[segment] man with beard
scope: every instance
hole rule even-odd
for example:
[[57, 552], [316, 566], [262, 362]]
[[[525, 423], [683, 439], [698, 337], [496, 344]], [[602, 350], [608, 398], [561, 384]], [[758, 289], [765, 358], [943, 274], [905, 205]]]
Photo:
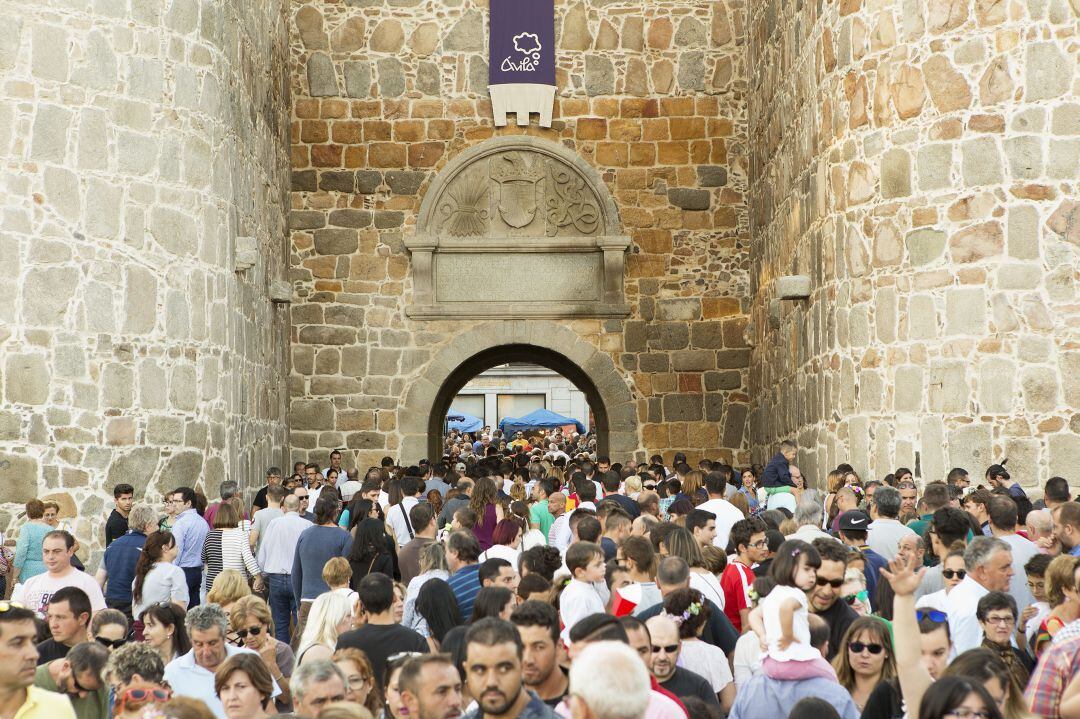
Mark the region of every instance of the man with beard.
[[842, 638], [850, 625], [858, 615], [845, 601], [839, 601], [840, 589], [844, 582], [848, 549], [842, 544], [832, 539], [815, 539], [812, 544], [821, 557], [821, 564], [816, 573], [816, 585], [811, 590], [808, 596], [810, 610], [826, 621], [830, 628], [827, 659], [831, 661], [836, 652], [836, 648], [842, 646]]
[[399, 677], [398, 684], [403, 703], [408, 708], [408, 716], [417, 719], [458, 719], [462, 713], [462, 683], [458, 671], [449, 655], [445, 654], [435, 654], [416, 657], [408, 661], [403, 667]]
[[466, 645], [465, 672], [470, 694], [478, 704], [477, 710], [467, 715], [467, 719], [556, 719], [558, 715], [537, 696], [524, 687], [522, 672], [523, 642], [514, 624], [490, 616], [477, 622], [470, 627], [465, 640]]
[[560, 627], [558, 614], [550, 604], [538, 601], [527, 601], [515, 608], [510, 619], [518, 630], [524, 646], [522, 672], [525, 685], [537, 694], [541, 700], [553, 709], [557, 707], [568, 691], [569, 681], [559, 665], [559, 658], [562, 653], [559, 639]]

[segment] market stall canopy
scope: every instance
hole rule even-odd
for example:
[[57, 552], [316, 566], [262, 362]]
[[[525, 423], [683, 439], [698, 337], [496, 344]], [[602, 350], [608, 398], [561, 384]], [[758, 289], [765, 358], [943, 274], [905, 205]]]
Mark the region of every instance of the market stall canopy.
[[574, 426], [578, 433], [585, 433], [584, 425], [579, 421], [569, 417], [563, 416], [546, 409], [539, 408], [519, 418], [506, 417], [499, 423], [499, 427], [508, 438], [518, 431], [526, 431], [530, 429]]
[[455, 429], [462, 432], [476, 432], [483, 428], [483, 420], [474, 416], [462, 413], [451, 409], [447, 415], [447, 430]]

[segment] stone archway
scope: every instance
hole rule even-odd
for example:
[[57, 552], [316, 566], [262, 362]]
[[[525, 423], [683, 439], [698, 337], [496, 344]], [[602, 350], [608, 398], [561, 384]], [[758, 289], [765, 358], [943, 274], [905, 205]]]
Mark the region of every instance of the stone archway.
[[601, 441], [600, 452], [624, 459], [640, 450], [636, 418], [636, 407], [626, 381], [620, 374], [610, 356], [596, 348], [568, 328], [554, 322], [534, 321], [495, 321], [484, 323], [454, 337], [419, 374], [410, 384], [398, 409], [398, 429], [401, 435], [401, 457], [436, 457], [441, 455], [442, 420], [454, 397], [465, 383], [479, 372], [503, 362], [529, 360], [558, 371], [584, 392], [594, 413]]

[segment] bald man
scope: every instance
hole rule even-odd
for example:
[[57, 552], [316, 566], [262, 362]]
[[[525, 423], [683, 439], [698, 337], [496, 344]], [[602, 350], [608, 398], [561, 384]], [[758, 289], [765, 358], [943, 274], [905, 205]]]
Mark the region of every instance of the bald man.
[[[646, 624], [651, 640], [651, 672], [660, 686], [683, 700], [692, 697], [696, 697], [720, 709], [720, 703], [716, 694], [706, 679], [700, 675], [677, 665], [678, 658], [681, 651], [681, 642], [678, 626], [669, 616], [662, 614], [648, 619]], [[734, 700], [735, 688], [733, 683], [724, 688], [724, 692], [729, 692], [731, 696], [725, 700], [726, 709], [730, 709], [730, 704]]]

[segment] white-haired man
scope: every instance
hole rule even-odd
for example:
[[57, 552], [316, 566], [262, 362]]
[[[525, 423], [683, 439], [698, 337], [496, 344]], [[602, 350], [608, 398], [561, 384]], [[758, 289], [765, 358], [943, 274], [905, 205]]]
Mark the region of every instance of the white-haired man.
[[978, 599], [993, 591], [1008, 592], [1013, 574], [1012, 552], [1008, 544], [1000, 539], [985, 536], [974, 538], [965, 550], [964, 559], [967, 572], [966, 577], [947, 595], [948, 621], [955, 655], [980, 646], [984, 636], [976, 612]]
[[[218, 719], [226, 719], [223, 705], [215, 690], [214, 673], [227, 658], [242, 653], [255, 653], [249, 649], [231, 644], [227, 639], [229, 623], [227, 616], [219, 605], [210, 603], [193, 608], [186, 614], [185, 625], [193, 648], [189, 652], [170, 661], [165, 668], [165, 678], [175, 694], [201, 700]], [[280, 690], [275, 681], [272, 696], [279, 696]]]
[[[570, 687], [569, 704], [573, 719], [637, 719], [644, 716], [651, 697], [649, 675], [637, 653], [626, 644], [618, 641], [601, 641], [589, 644], [574, 660], [570, 670]], [[604, 677], [603, 681], [597, 681], [597, 677]]]

